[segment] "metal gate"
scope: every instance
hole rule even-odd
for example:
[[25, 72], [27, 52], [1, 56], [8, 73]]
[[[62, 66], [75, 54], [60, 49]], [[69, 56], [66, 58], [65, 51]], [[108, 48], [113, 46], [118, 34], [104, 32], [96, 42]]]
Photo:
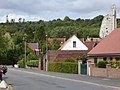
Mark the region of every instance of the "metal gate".
[[87, 75], [87, 64], [81, 64], [80, 68], [81, 70], [81, 74]]

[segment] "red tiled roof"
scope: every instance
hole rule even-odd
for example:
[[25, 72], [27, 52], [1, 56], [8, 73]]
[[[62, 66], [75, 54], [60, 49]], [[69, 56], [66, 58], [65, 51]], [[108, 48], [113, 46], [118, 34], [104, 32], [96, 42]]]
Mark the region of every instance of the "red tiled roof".
[[34, 51], [35, 50], [36, 51], [40, 51], [37, 46], [33, 43], [27, 43], [29, 48], [33, 50]]
[[84, 43], [88, 48], [88, 52], [92, 50], [94, 46], [94, 44], [98, 44], [100, 42], [98, 41], [85, 41]]
[[113, 30], [109, 35], [102, 40], [101, 41], [98, 45], [89, 52], [88, 55], [104, 54], [120, 54], [120, 28], [116, 28], [118, 29]]

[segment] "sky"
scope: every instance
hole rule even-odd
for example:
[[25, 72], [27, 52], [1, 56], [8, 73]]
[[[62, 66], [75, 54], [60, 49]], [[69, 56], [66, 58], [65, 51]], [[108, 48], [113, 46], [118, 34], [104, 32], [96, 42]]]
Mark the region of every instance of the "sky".
[[75, 19], [79, 18], [84, 19], [91, 19], [99, 15], [107, 15], [110, 11], [112, 5], [115, 4], [117, 9], [117, 18], [119, 18], [120, 16], [120, 0], [0, 0], [0, 22], [6, 22], [6, 16], [8, 15], [9, 22], [12, 18], [13, 20], [14, 18], [17, 23], [19, 18], [24, 18], [26, 22], [27, 21], [36, 21], [43, 20], [47, 21], [55, 19], [64, 19], [65, 16], [67, 16], [71, 18], [71, 19]]

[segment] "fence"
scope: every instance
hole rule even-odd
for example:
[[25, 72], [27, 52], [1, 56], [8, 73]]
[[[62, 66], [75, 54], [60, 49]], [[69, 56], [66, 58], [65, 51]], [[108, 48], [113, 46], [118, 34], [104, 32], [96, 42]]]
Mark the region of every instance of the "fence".
[[111, 68], [111, 66], [109, 65], [106, 66], [106, 68], [99, 68], [94, 65], [96, 64], [90, 64], [89, 67], [89, 76], [95, 76], [102, 77], [115, 78], [120, 78], [120, 69], [118, 68]]

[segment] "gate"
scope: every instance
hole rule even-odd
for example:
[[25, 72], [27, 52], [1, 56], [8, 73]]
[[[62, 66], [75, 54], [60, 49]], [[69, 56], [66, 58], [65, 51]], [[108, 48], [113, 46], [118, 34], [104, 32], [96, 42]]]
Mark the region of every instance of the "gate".
[[82, 74], [87, 75], [87, 64], [82, 64], [80, 65], [81, 73]]

